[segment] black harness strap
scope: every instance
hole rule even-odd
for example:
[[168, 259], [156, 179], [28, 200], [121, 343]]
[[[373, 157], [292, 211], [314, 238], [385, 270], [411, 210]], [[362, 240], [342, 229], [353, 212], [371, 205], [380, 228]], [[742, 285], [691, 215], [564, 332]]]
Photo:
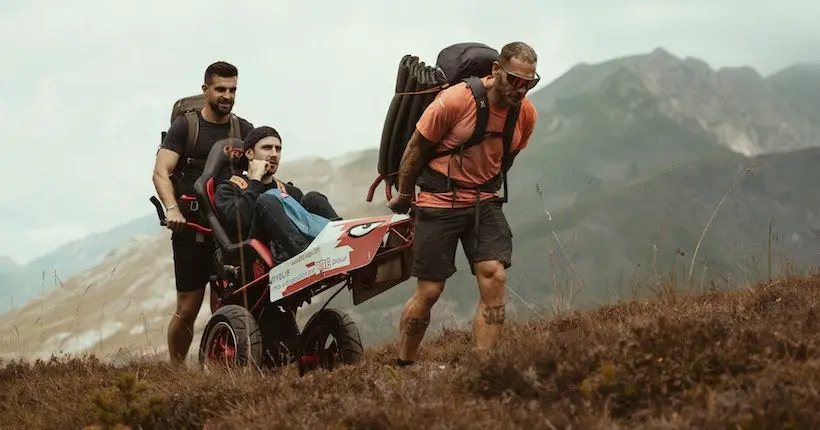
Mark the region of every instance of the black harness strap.
[[502, 136], [503, 147], [501, 171], [503, 180], [504, 194], [503, 201], [505, 204], [508, 200], [508, 193], [507, 172], [512, 164], [512, 159], [511, 146], [520, 111], [520, 106], [509, 107]]
[[[198, 115], [196, 111], [189, 111], [184, 114], [186, 119], [188, 128], [186, 146], [186, 154], [192, 155], [198, 140], [199, 130], [199, 126]], [[188, 159], [191, 160], [190, 156]]]
[[470, 89], [476, 102], [476, 121], [473, 133], [467, 141], [453, 148], [449, 148], [431, 155], [433, 156], [429, 159], [433, 159], [448, 155], [463, 154], [463, 152], [471, 147], [481, 143], [485, 140], [486, 134], [486, 129], [489, 119], [489, 102], [487, 98], [486, 90], [480, 78], [474, 77], [464, 79]]

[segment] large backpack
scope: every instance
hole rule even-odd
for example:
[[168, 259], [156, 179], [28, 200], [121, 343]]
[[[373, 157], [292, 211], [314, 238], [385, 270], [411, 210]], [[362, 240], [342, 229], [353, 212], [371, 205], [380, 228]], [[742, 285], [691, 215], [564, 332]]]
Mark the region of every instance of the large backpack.
[[[383, 128], [377, 169], [379, 174], [371, 186], [366, 199], [372, 201], [374, 190], [384, 180], [386, 198], [391, 199], [391, 188], [398, 188], [397, 175], [401, 159], [408, 141], [414, 132], [417, 123], [424, 111], [440, 91], [463, 82], [470, 88], [476, 103], [476, 124], [472, 136], [465, 142], [455, 148], [426, 154], [424, 160], [425, 167], [416, 183], [425, 191], [444, 192], [451, 190], [454, 185], [449, 178], [429, 168], [429, 162], [435, 158], [460, 154], [465, 150], [484, 141], [487, 136], [486, 128], [489, 117], [489, 103], [481, 78], [492, 74], [492, 64], [500, 57], [498, 51], [482, 43], [469, 42], [453, 44], [439, 51], [435, 67], [427, 65], [416, 56], [406, 55], [401, 59], [398, 70], [395, 93], [387, 112]], [[503, 200], [507, 202], [507, 188], [506, 173], [510, 165], [510, 148], [515, 125], [518, 119], [519, 107], [509, 108], [504, 129], [501, 134], [504, 147], [501, 171], [498, 176], [476, 188], [485, 191], [498, 191], [502, 181], [505, 190]]]

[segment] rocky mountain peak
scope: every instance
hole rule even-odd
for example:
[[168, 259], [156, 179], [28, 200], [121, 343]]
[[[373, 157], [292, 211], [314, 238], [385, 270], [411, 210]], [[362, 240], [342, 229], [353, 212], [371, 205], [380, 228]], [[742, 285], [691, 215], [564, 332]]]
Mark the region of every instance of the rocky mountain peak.
[[720, 144], [746, 156], [753, 156], [765, 153], [794, 150], [817, 145], [820, 140], [820, 113], [820, 100], [807, 100], [797, 88], [804, 88], [818, 74], [819, 66], [789, 70], [789, 74], [780, 74], [777, 82], [764, 77], [752, 67], [744, 66], [713, 68], [703, 60], [692, 57], [680, 58], [660, 46], [649, 53], [611, 60], [603, 63], [572, 68], [533, 100], [546, 99], [543, 105], [551, 109], [557, 100], [582, 94], [597, 93], [598, 98], [611, 98], [610, 103], [602, 103], [610, 109], [624, 110], [620, 114], [607, 112], [608, 116], [631, 118], [627, 111], [644, 102], [647, 96], [652, 97], [657, 105], [657, 112], [681, 124], [697, 124]]

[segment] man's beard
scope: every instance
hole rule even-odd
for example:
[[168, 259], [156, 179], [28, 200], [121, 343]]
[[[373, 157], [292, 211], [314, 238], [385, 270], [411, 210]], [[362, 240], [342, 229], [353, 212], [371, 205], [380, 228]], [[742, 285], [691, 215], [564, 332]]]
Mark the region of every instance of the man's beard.
[[516, 99], [517, 95], [510, 92], [513, 91], [512, 86], [505, 85], [499, 82], [497, 82], [495, 86], [491, 90], [495, 92], [495, 96], [499, 107], [509, 108], [520, 104], [524, 99]]
[[209, 105], [214, 112], [220, 116], [226, 116], [230, 114], [233, 106], [233, 102], [223, 102], [228, 105], [227, 109], [220, 107], [220, 101], [209, 103]]
[[520, 105], [524, 97], [521, 97], [513, 88], [509, 87], [503, 89], [504, 93], [503, 98], [505, 104], [511, 107]]

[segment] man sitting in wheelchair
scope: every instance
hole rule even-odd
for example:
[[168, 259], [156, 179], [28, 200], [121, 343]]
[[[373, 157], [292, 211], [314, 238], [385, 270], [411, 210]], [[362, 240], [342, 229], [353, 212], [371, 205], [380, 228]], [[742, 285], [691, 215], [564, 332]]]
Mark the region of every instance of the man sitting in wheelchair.
[[262, 126], [252, 130], [244, 140], [244, 155], [237, 167], [241, 173], [233, 175], [218, 184], [215, 191], [214, 202], [218, 215], [225, 223], [226, 230], [234, 243], [253, 237], [270, 245], [275, 261], [282, 262], [304, 251], [329, 221], [341, 219], [324, 195], [314, 191], [305, 194], [290, 182], [284, 183], [274, 176], [280, 163], [282, 144], [280, 135], [273, 127]]

